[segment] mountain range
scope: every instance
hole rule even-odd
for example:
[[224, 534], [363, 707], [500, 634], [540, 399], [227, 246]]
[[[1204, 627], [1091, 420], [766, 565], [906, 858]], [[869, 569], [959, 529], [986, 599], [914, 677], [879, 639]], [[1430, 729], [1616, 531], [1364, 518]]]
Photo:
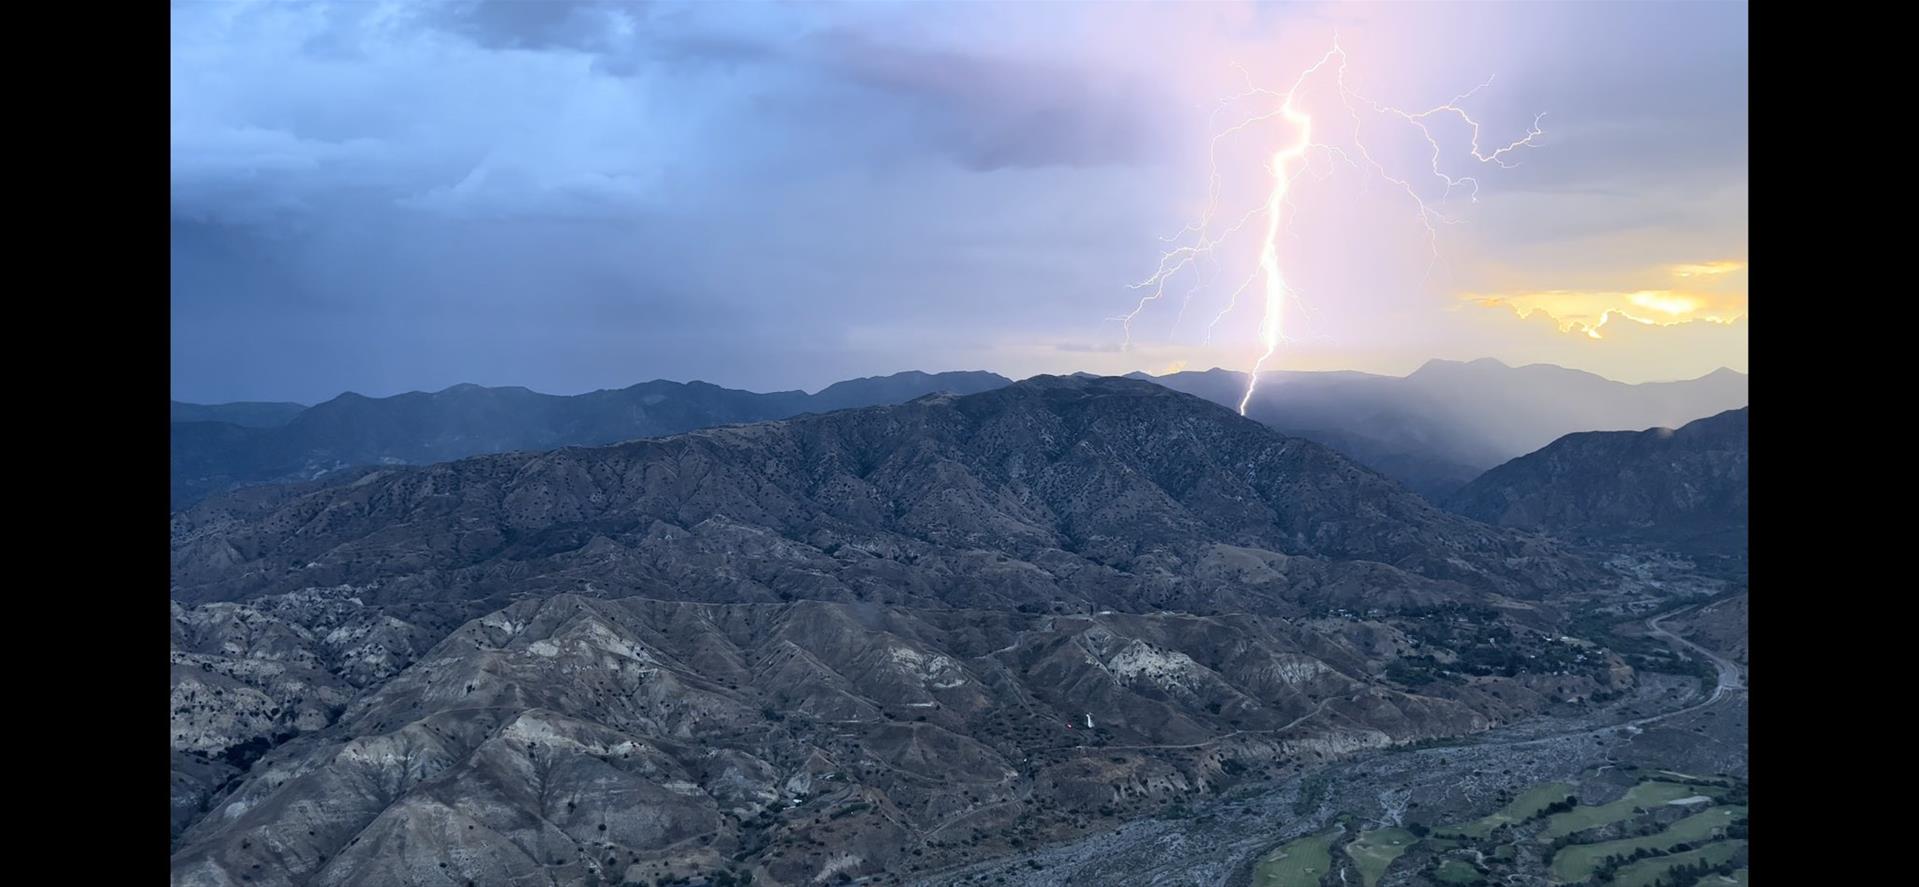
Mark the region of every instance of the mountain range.
[[799, 391], [754, 393], [699, 382], [683, 383], [660, 380], [573, 396], [544, 395], [521, 387], [489, 388], [465, 383], [432, 393], [415, 392], [377, 399], [349, 393], [300, 411], [278, 425], [236, 421], [259, 416], [256, 404], [201, 405], [174, 403], [171, 436], [173, 509], [178, 509], [215, 491], [245, 484], [309, 479], [344, 468], [384, 464], [428, 464], [477, 454], [599, 444], [678, 433], [704, 427], [765, 420], [852, 407], [896, 403], [932, 392], [970, 393], [1009, 384], [1006, 378], [985, 372], [906, 373], [840, 382], [812, 395]]
[[[362, 465], [428, 464], [477, 454], [596, 444], [856, 407], [895, 404], [929, 393], [969, 394], [1004, 386], [1011, 380], [986, 372], [908, 373], [839, 382], [815, 394], [793, 391], [760, 394], [700, 383], [658, 381], [575, 396], [544, 395], [524, 389], [462, 385], [436, 392], [371, 398], [349, 393], [308, 409], [291, 404], [173, 404], [171, 506], [176, 511], [213, 492], [247, 484], [303, 480]], [[1573, 432], [1674, 425], [1746, 404], [1747, 376], [1724, 369], [1691, 381], [1627, 385], [1578, 371], [1541, 365], [1513, 368], [1489, 359], [1467, 363], [1432, 361], [1405, 378], [1346, 372], [1263, 373], [1248, 415], [1288, 434], [1324, 444], [1438, 502], [1486, 470]], [[1228, 406], [1239, 404], [1245, 374], [1213, 370], [1139, 378]]]
[[1629, 689], [1634, 668], [1599, 644], [1567, 641], [1567, 598], [1602, 591], [1615, 576], [1550, 540], [1452, 514], [1324, 445], [1282, 434], [1215, 404], [1140, 380], [1043, 376], [969, 395], [951, 394], [599, 446], [479, 455], [434, 465], [357, 467], [303, 483], [251, 486], [218, 494], [172, 515], [174, 884], [655, 883], [685, 877], [788, 885], [927, 870], [1091, 832], [1178, 801], [1362, 749], [1463, 734]]
[[287, 424], [307, 409], [307, 405], [290, 402], [237, 402], [209, 405], [172, 401], [170, 416], [171, 422], [218, 422], [253, 428], [272, 428]]

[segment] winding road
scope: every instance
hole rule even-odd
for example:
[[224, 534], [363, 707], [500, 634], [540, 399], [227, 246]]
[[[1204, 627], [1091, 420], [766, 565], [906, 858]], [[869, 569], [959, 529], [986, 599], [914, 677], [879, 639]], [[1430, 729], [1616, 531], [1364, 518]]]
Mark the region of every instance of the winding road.
[[1729, 660], [1665, 628], [1661, 624], [1664, 620], [1697, 610], [1699, 605], [1686, 607], [1649, 618], [1645, 623], [1649, 633], [1673, 643], [1709, 660], [1715, 665], [1718, 673], [1717, 683], [1707, 699], [1693, 705], [1672, 711], [1629, 722], [1633, 726], [1639, 726], [1690, 712], [1716, 703], [1731, 693], [1746, 690], [1738, 666]]

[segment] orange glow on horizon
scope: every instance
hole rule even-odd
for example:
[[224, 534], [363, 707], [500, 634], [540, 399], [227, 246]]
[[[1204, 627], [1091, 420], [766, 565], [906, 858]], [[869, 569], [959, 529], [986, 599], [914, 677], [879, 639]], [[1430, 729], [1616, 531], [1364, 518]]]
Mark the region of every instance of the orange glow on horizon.
[[1552, 319], [1561, 333], [1580, 333], [1597, 340], [1604, 337], [1600, 330], [1615, 316], [1646, 325], [1665, 326], [1696, 321], [1729, 324], [1748, 315], [1748, 298], [1744, 281], [1745, 261], [1724, 260], [1671, 265], [1661, 269], [1669, 276], [1684, 282], [1683, 287], [1609, 290], [1575, 290], [1561, 289], [1488, 294], [1464, 294], [1462, 299], [1482, 307], [1510, 309], [1524, 320], [1538, 311]]

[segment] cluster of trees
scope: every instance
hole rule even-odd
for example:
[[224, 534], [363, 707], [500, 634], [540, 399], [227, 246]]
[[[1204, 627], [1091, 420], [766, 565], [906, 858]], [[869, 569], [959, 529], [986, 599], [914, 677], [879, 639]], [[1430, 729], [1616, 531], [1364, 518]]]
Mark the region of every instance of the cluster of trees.
[[1672, 867], [1653, 882], [1653, 887], [1692, 887], [1709, 875], [1729, 875], [1737, 867], [1730, 861], [1711, 866], [1703, 860]]
[[1305, 816], [1318, 807], [1329, 786], [1329, 778], [1325, 770], [1320, 770], [1307, 775], [1301, 782], [1298, 797], [1293, 805], [1294, 814]]
[[1576, 797], [1569, 794], [1561, 799], [1545, 806], [1528, 817], [1527, 821], [1531, 821], [1570, 811], [1578, 805]]
[[1499, 621], [1496, 613], [1485, 608], [1455, 607], [1432, 608], [1430, 613], [1408, 622], [1404, 628], [1416, 647], [1457, 651], [1457, 661], [1442, 667], [1431, 655], [1407, 656], [1389, 664], [1385, 677], [1411, 688], [1428, 684], [1451, 672], [1470, 675], [1498, 675], [1512, 677], [1524, 673], [1595, 673], [1603, 667], [1602, 657], [1588, 654], [1585, 661], [1579, 661], [1584, 649], [1532, 633], [1517, 633]]
[[755, 881], [750, 871], [738, 870], [722, 870], [714, 873], [700, 876], [688, 876], [671, 878], [663, 876], [653, 881], [654, 887], [750, 887]]
[[1441, 620], [1454, 622], [1461, 621], [1489, 624], [1499, 621], [1501, 611], [1489, 606], [1449, 601], [1431, 605], [1410, 605], [1402, 610], [1405, 615], [1417, 619], [1428, 619], [1438, 616]]
[[296, 733], [292, 731], [285, 731], [269, 737], [255, 736], [243, 742], [230, 746], [223, 750], [219, 759], [243, 772], [268, 751], [294, 737]]
[[[1674, 865], [1654, 881], [1654, 887], [1690, 887], [1711, 874], [1728, 875], [1738, 867], [1737, 856], [1716, 864], [1701, 860]], [[1619, 869], [1627, 865], [1647, 859], [1670, 855], [1670, 851], [1658, 850], [1643, 847], [1637, 848], [1631, 856], [1611, 855], [1602, 860], [1591, 880], [1596, 883], [1611, 882]], [[1679, 844], [1673, 850], [1681, 852], [1692, 849], [1689, 844]]]
[[1438, 680], [1442, 670], [1436, 661], [1430, 656], [1397, 658], [1387, 666], [1384, 674], [1388, 680], [1412, 688], [1419, 688]]
[[869, 802], [860, 801], [846, 806], [839, 809], [830, 814], [829, 819], [836, 820], [848, 816], [863, 812], [872, 808], [872, 806]]

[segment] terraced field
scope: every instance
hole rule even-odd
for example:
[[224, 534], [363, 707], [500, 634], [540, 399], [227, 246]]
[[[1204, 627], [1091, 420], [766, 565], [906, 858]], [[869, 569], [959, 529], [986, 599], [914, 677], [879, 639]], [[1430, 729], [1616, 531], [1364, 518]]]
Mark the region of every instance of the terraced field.
[[1636, 811], [1702, 795], [1711, 796], [1711, 788], [1702, 786], [1658, 781], [1642, 783], [1631, 788], [1619, 799], [1602, 805], [1581, 806], [1569, 811], [1551, 816], [1541, 837], [1550, 840], [1589, 829], [1624, 821], [1634, 816]]
[[1698, 844], [1724, 834], [1726, 828], [1735, 822], [1746, 817], [1746, 808], [1742, 806], [1713, 807], [1678, 821], [1657, 834], [1643, 837], [1567, 846], [1554, 855], [1551, 867], [1552, 876], [1560, 882], [1575, 883], [1586, 880], [1599, 868], [1602, 861], [1610, 856], [1629, 858], [1640, 849], [1667, 854], [1680, 844]]
[[1436, 871], [1434, 876], [1440, 883], [1458, 885], [1472, 885], [1482, 883], [1483, 879], [1477, 870], [1472, 865], [1460, 860], [1450, 859], [1442, 862]]
[[1341, 832], [1336, 829], [1298, 839], [1283, 846], [1263, 860], [1255, 870], [1253, 882], [1254, 887], [1318, 887], [1322, 878], [1332, 867], [1331, 845]]
[[1374, 887], [1382, 878], [1392, 863], [1420, 840], [1412, 832], [1401, 828], [1389, 828], [1363, 832], [1344, 849], [1359, 871], [1363, 887]]
[[[1620, 869], [1609, 883], [1615, 887], [1650, 887], [1674, 869], [1687, 865], [1702, 862], [1709, 866], [1720, 864], [1730, 860], [1747, 843], [1742, 840], [1715, 843], [1693, 851], [1645, 860]], [[1735, 878], [1743, 874], [1744, 869], [1735, 872]], [[1743, 878], [1736, 883], [1744, 883]]]
[[[1355, 818], [1343, 816], [1328, 829], [1293, 840], [1267, 854], [1253, 869], [1251, 887], [1318, 887], [1336, 875], [1339, 883], [1375, 887], [1396, 867], [1419, 884], [1467, 885], [1505, 882], [1520, 876], [1526, 883], [1589, 884], [1648, 887], [1685, 867], [1706, 887], [1732, 887], [1745, 884], [1746, 869], [1699, 875], [1699, 868], [1715, 868], [1733, 860], [1744, 846], [1743, 832], [1733, 829], [1748, 817], [1744, 804], [1719, 802], [1730, 795], [1743, 801], [1744, 789], [1731, 782], [1668, 774], [1673, 778], [1644, 781], [1627, 788], [1616, 801], [1564, 809], [1578, 794], [1574, 784], [1550, 781], [1529, 787], [1495, 813], [1461, 824], [1439, 826], [1428, 833], [1416, 826], [1359, 830]], [[1565, 839], [1592, 829], [1605, 829], [1586, 843], [1562, 843]]]
[[1574, 786], [1566, 783], [1555, 782], [1536, 786], [1523, 793], [1504, 808], [1478, 820], [1459, 826], [1439, 829], [1435, 834], [1482, 839], [1488, 837], [1500, 826], [1527, 821], [1554, 804], [1574, 795]]

